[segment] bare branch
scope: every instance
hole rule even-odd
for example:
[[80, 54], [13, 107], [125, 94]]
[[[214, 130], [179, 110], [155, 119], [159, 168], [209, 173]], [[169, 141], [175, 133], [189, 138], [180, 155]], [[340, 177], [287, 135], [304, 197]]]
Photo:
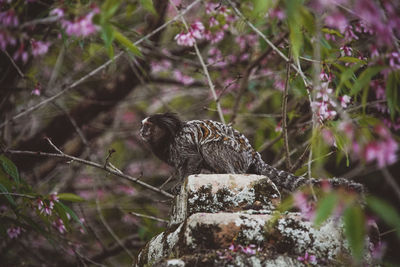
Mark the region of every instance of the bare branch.
[[152, 216], [143, 214], [141, 214], [134, 212], [129, 212], [129, 214], [133, 215], [138, 217], [151, 219], [156, 221], [164, 223], [168, 223], [170, 221], [163, 219]]
[[287, 110], [288, 90], [289, 85], [290, 69], [290, 59], [287, 63], [286, 78], [284, 91], [282, 95], [282, 130], [284, 142], [284, 150], [286, 155], [286, 159], [285, 161], [286, 165], [286, 169], [289, 170], [291, 169], [292, 163], [291, 165], [289, 146], [288, 140], [287, 123]]
[[94, 162], [76, 157], [63, 153], [64, 154], [54, 153], [49, 153], [37, 151], [29, 151], [11, 150], [7, 150], [6, 153], [17, 155], [23, 155], [40, 156], [47, 157], [58, 158], [75, 161], [76, 162], [93, 167], [104, 170], [109, 173], [119, 177], [124, 178], [130, 181], [138, 184], [150, 190], [161, 194], [169, 198], [175, 198], [172, 194], [158, 188], [152, 186], [136, 178], [126, 174], [119, 170], [118, 171], [108, 166], [104, 167], [105, 165]]

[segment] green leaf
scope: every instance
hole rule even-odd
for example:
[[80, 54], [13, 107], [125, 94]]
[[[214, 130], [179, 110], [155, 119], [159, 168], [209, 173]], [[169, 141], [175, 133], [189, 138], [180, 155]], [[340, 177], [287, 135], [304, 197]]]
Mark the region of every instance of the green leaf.
[[361, 261], [364, 253], [365, 235], [365, 219], [362, 209], [357, 205], [352, 205], [347, 208], [344, 213], [344, 229], [345, 235], [348, 241], [353, 257], [359, 262]]
[[7, 198], [10, 203], [14, 206], [16, 206], [16, 204], [14, 200], [10, 194], [9, 196], [9, 193], [7, 189], [1, 184], [0, 185], [0, 192], [5, 193], [3, 194], [2, 195]]
[[291, 42], [292, 53], [295, 59], [299, 57], [300, 51], [303, 46], [303, 34], [301, 31], [301, 27], [303, 24], [301, 13], [299, 12], [302, 7], [301, 3], [303, 2], [300, 0], [286, 0], [286, 5], [287, 15], [290, 33], [289, 34], [290, 44]]
[[393, 227], [396, 228], [398, 237], [400, 238], [400, 216], [399, 214], [394, 207], [384, 201], [370, 195], [367, 199], [367, 203], [369, 207], [385, 221], [388, 225]]
[[358, 58], [346, 56], [344, 57], [342, 57], [338, 58], [338, 60], [343, 62], [350, 63], [357, 63], [366, 64], [366, 61], [362, 60]]
[[84, 225], [82, 223], [79, 218], [74, 211], [67, 206], [62, 203], [63, 202], [58, 202], [58, 203], [71, 217], [73, 219], [77, 222], [85, 229]]
[[253, 4], [252, 17], [263, 18], [268, 10], [273, 6], [273, 2], [270, 0], [252, 0]]
[[349, 80], [352, 78], [355, 80], [356, 76], [355, 78], [354, 72], [358, 70], [361, 66], [363, 64], [359, 63], [354, 64], [356, 65], [349, 67], [351, 68], [345, 68], [343, 69], [341, 74], [340, 75], [340, 81], [337, 92], [339, 92], [344, 84], [349, 88], [352, 88], [352, 85]]
[[338, 202], [338, 199], [336, 194], [329, 194], [319, 201], [319, 203], [318, 207], [316, 211], [316, 217], [315, 215], [314, 223], [317, 227], [321, 225], [325, 220], [329, 218]]
[[60, 217], [64, 224], [66, 228], [66, 229], [70, 230], [69, 220], [68, 219], [66, 211], [62, 205], [60, 205], [60, 202], [55, 202], [55, 203], [54, 207], [59, 217]]
[[128, 38], [118, 31], [116, 30], [114, 30], [114, 36], [118, 43], [119, 43], [129, 49], [134, 55], [142, 57], [142, 53], [140, 51]]
[[13, 162], [3, 155], [0, 155], [0, 159], [1, 165], [4, 171], [13, 178], [13, 179], [18, 185], [20, 182], [20, 178], [17, 167], [15, 165]]
[[383, 67], [379, 66], [373, 66], [375, 67], [370, 67], [366, 69], [361, 73], [351, 89], [351, 95], [354, 95], [358, 93], [361, 89], [367, 87], [365, 86], [369, 86], [371, 79], [383, 69]]
[[157, 15], [157, 13], [154, 7], [153, 2], [152, 0], [140, 0], [140, 3], [144, 9], [148, 11], [154, 15]]
[[106, 0], [108, 1], [105, 1], [101, 8], [102, 12], [102, 22], [107, 21], [114, 15], [118, 8], [120, 4], [120, 1], [110, 0]]
[[386, 97], [390, 114], [392, 121], [395, 117], [396, 113], [400, 112], [400, 99], [399, 95], [400, 81], [400, 71], [392, 71], [388, 76], [386, 86]]
[[61, 200], [69, 201], [74, 202], [81, 202], [86, 201], [83, 198], [75, 194], [71, 193], [59, 193], [61, 194], [57, 194], [57, 197]]

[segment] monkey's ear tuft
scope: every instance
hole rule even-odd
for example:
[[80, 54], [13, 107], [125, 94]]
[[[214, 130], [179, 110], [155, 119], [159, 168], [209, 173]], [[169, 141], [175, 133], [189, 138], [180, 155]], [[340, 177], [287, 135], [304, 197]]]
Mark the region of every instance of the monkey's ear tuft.
[[175, 113], [168, 112], [166, 113], [160, 114], [156, 114], [149, 117], [149, 121], [164, 129], [166, 129], [170, 134], [174, 135], [182, 128], [183, 124], [183, 123]]

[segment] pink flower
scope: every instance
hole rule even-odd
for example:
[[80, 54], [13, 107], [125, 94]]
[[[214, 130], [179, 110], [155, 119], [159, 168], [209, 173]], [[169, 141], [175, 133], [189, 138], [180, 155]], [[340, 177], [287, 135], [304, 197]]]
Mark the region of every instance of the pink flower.
[[26, 63], [28, 59], [28, 53], [24, 48], [24, 43], [21, 43], [19, 47], [16, 51], [13, 56], [13, 58], [16, 62], [19, 59], [21, 59], [23, 63]]
[[315, 255], [309, 255], [306, 251], [304, 257], [299, 256], [297, 259], [298, 260], [305, 263], [306, 264], [317, 264], [317, 260]]
[[205, 39], [209, 41], [213, 44], [220, 42], [224, 38], [225, 34], [223, 30], [219, 31], [215, 33], [211, 33], [210, 31], [206, 30], [204, 35]]
[[178, 45], [184, 46], [188, 46], [190, 47], [194, 45], [195, 41], [195, 39], [191, 33], [183, 33], [183, 32], [181, 33], [176, 35], [174, 39], [176, 40]]
[[377, 161], [379, 167], [383, 167], [392, 164], [397, 161], [397, 157], [396, 153], [398, 149], [398, 143], [390, 137], [388, 139], [376, 141], [372, 141], [365, 146], [364, 151], [364, 157], [367, 162]]
[[16, 15], [14, 10], [12, 9], [9, 10], [4, 12], [0, 12], [0, 24], [5, 27], [16, 27], [19, 25], [19, 21], [17, 16]]
[[219, 25], [218, 19], [217, 21], [215, 18], [216, 17], [211, 17], [209, 20], [209, 27], [213, 27]]
[[67, 231], [65, 226], [61, 218], [58, 218], [54, 221], [53, 221], [52, 225], [62, 234], [63, 234]]
[[99, 9], [94, 7], [93, 11], [90, 12], [84, 16], [72, 22], [73, 21], [64, 20], [62, 21], [62, 25], [65, 29], [67, 34], [71, 36], [82, 37], [86, 37], [92, 34], [93, 34], [99, 30], [99, 28], [97, 25], [93, 24], [92, 19], [95, 14], [99, 13]]
[[334, 136], [332, 132], [329, 130], [325, 128], [323, 129], [322, 129], [321, 133], [324, 140], [329, 146], [335, 146], [336, 148], [336, 141]]
[[333, 13], [326, 16], [325, 19], [325, 24], [330, 27], [338, 29], [340, 32], [344, 32], [347, 26], [348, 26], [348, 22], [346, 18], [343, 14], [343, 12], [342, 12], [337, 11]]
[[239, 246], [242, 252], [248, 255], [254, 255], [256, 254], [256, 250], [255, 247], [257, 247], [253, 244], [251, 244], [245, 247]]
[[10, 239], [16, 239], [21, 233], [21, 229], [18, 225], [18, 227], [11, 227], [7, 229], [7, 233]]
[[33, 56], [37, 56], [45, 54], [48, 52], [49, 46], [52, 44], [49, 42], [35, 41], [33, 38], [31, 41], [32, 50], [32, 54]]
[[400, 53], [396, 52], [391, 52], [393, 53], [390, 53], [388, 57], [389, 57], [389, 66], [393, 68], [394, 69], [400, 69]]
[[166, 71], [170, 69], [172, 65], [170, 61], [165, 59], [161, 61], [152, 61], [150, 64], [151, 68], [151, 72], [153, 73], [157, 73]]
[[175, 70], [174, 72], [174, 76], [176, 80], [177, 80], [185, 85], [189, 85], [193, 83], [194, 81], [194, 79], [192, 77], [185, 75], [180, 71], [179, 70]]
[[353, 51], [351, 47], [345, 45], [341, 47], [340, 46], [341, 55], [342, 57], [347, 56], [352, 56], [352, 51]]
[[38, 82], [37, 82], [34, 89], [31, 93], [32, 94], [38, 96], [42, 95], [41, 94], [41, 84]]
[[293, 194], [294, 205], [300, 210], [300, 212], [302, 217], [310, 221], [314, 219], [315, 215], [315, 211], [313, 203], [309, 202], [306, 194], [300, 191], [299, 191]]
[[64, 10], [60, 8], [57, 8], [53, 9], [50, 13], [50, 15], [55, 16], [59, 18], [65, 17], [64, 16]]
[[210, 2], [206, 3], [206, 14], [212, 14], [216, 13], [217, 9], [220, 4], [216, 3], [215, 3]]
[[347, 108], [347, 106], [350, 102], [351, 101], [351, 97], [347, 95], [344, 95], [340, 97], [339, 98], [341, 105], [343, 108]]
[[202, 39], [204, 36], [205, 27], [204, 26], [201, 22], [197, 21], [190, 26], [189, 31], [193, 37], [194, 37], [198, 39]]

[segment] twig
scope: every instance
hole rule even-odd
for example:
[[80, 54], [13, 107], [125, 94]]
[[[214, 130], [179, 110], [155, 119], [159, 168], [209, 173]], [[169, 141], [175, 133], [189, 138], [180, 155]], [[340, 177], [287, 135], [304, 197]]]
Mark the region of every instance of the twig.
[[172, 175], [170, 175], [166, 181], [160, 186], [158, 187], [161, 189], [170, 181], [175, 177]]
[[21, 78], [25, 78], [25, 76], [18, 66], [13, 59], [8, 53], [4, 48], [4, 50], [0, 50], [4, 52], [11, 62], [13, 66], [14, 66], [18, 73], [21, 77]]
[[134, 212], [129, 212], [129, 214], [133, 215], [138, 217], [151, 219], [156, 221], [164, 223], [168, 223], [170, 221], [163, 219], [152, 216], [143, 214], [141, 214]]
[[96, 201], [96, 208], [99, 215], [100, 219], [102, 223], [106, 228], [107, 230], [111, 235], [120, 247], [124, 249], [127, 254], [132, 258], [130, 259], [135, 259], [134, 255], [129, 251], [125, 245], [120, 239], [109, 225], [105, 219], [102, 213], [101, 207], [100, 206], [99, 197], [97, 194]]
[[8, 192], [0, 192], [0, 195], [5, 195], [16, 196], [28, 198], [33, 199], [37, 198], [36, 197], [31, 195], [16, 193]]
[[[11, 121], [14, 121], [25, 115], [34, 111], [38, 109], [61, 96], [68, 91], [76, 87], [91, 77], [100, 72], [124, 54], [124, 51], [121, 51], [111, 59], [107, 61], [100, 66], [90, 72], [73, 83], [69, 85], [63, 85], [64, 89], [59, 92], [51, 97], [46, 99], [39, 103], [15, 115], [10, 119], [0, 124], [0, 130], [7, 124]], [[162, 25], [145, 36], [139, 39], [138, 41], [134, 42], [134, 45], [137, 45], [141, 43], [157, 33], [182, 16], [197, 4], [201, 0], [196, 0], [184, 10], [176, 16]]]
[[50, 139], [46, 137], [47, 138], [45, 138], [48, 143], [59, 153], [62, 155], [65, 155], [63, 151], [62, 151], [55, 145], [54, 145]]
[[107, 172], [119, 177], [124, 178], [130, 181], [138, 184], [150, 190], [161, 194], [169, 198], [175, 198], [172, 194], [158, 188], [152, 186], [140, 180], [139, 179], [123, 173], [121, 170], [117, 171], [108, 166], [107, 165], [105, 169], [103, 164], [101, 164], [69, 155], [67, 154], [51, 153], [36, 151], [29, 151], [11, 150], [7, 150], [6, 153], [17, 155], [27, 155], [36, 156], [51, 157], [65, 159], [75, 161], [85, 165], [91, 166], [100, 169], [107, 171]]
[[[286, 78], [284, 91], [282, 95], [282, 129], [284, 144], [284, 150], [286, 155], [286, 159], [285, 161], [287, 170], [290, 170], [292, 166], [290, 158], [290, 154], [288, 138], [287, 127], [287, 110], [288, 90], [289, 85], [290, 67], [290, 59], [287, 63]], [[289, 57], [291, 57], [290, 53], [289, 52]]]
[[307, 144], [307, 146], [300, 157], [297, 160], [292, 166], [289, 171], [290, 173], [294, 173], [303, 163], [305, 159], [308, 152], [309, 152], [310, 146], [307, 141], [308, 146]]
[[[203, 70], [208, 82], [209, 86], [210, 89], [215, 102], [216, 102], [217, 109], [220, 119], [222, 123], [225, 123], [225, 121], [220, 103], [220, 101], [215, 91], [215, 86], [211, 79], [208, 69], [206, 65], [198, 47], [196, 42], [195, 40], [194, 45], [195, 51]], [[181, 15], [181, 20], [185, 27], [187, 31], [189, 31], [189, 27], [184, 17], [182, 16]], [[178, 13], [178, 10], [175, 4], [170, 0], [170, 3], [174, 8]]]
[[391, 174], [388, 170], [387, 167], [385, 167], [381, 170], [386, 181], [394, 191], [398, 199], [400, 200], [400, 188]]

